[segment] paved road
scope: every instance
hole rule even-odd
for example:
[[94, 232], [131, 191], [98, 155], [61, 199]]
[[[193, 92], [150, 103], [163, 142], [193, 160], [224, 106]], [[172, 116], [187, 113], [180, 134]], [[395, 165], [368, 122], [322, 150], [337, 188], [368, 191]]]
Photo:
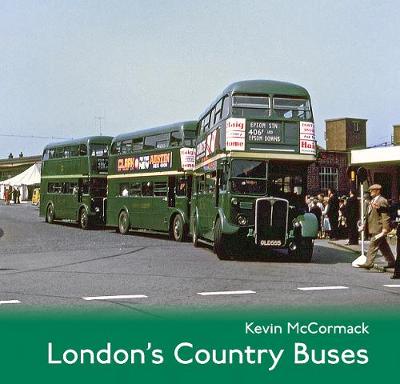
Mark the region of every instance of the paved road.
[[[280, 305], [289, 308], [317, 305], [326, 305], [369, 308], [373, 305], [389, 307], [399, 306], [400, 300], [400, 287], [384, 287], [397, 282], [390, 279], [388, 273], [377, 273], [351, 268], [350, 263], [355, 258], [353, 253], [338, 248], [323, 241], [317, 241], [312, 264], [290, 263], [284, 253], [275, 253], [273, 260], [247, 259], [232, 261], [219, 261], [209, 248], [196, 249], [189, 243], [176, 243], [163, 236], [133, 233], [123, 237], [111, 229], [81, 230], [73, 224], [47, 224], [38, 215], [38, 209], [28, 204], [17, 206], [5, 206], [0, 203], [0, 309], [22, 307], [47, 309], [56, 307], [80, 309], [103, 308], [109, 309], [122, 308], [139, 310], [153, 306], [184, 306], [225, 308], [235, 305], [245, 310], [255, 305], [270, 306]], [[140, 296], [128, 298], [106, 298], [102, 300], [84, 300], [83, 298], [122, 295]], [[222, 292], [228, 291], [252, 291], [233, 294], [213, 295], [199, 295], [199, 293]], [[311, 287], [335, 287], [335, 289], [311, 290], [299, 290]]]

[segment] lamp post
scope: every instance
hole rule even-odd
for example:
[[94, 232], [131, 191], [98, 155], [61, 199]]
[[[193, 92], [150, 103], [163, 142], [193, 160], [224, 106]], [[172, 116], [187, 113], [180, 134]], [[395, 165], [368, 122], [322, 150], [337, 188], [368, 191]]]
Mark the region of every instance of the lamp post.
[[365, 240], [365, 230], [364, 197], [364, 188], [363, 184], [367, 179], [367, 170], [363, 167], [357, 168], [357, 183], [360, 184], [360, 215], [362, 231], [361, 232], [361, 255], [352, 262], [352, 266], [357, 268], [362, 264], [366, 263], [367, 259], [366, 259], [364, 242]]

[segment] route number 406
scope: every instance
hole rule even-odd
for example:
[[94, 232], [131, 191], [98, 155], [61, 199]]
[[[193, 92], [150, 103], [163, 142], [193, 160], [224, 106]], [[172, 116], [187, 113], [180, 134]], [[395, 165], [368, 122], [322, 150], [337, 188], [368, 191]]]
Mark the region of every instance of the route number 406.
[[264, 133], [263, 129], [250, 129], [248, 133], [250, 134], [248, 135], [256, 136], [260, 136], [264, 134]]

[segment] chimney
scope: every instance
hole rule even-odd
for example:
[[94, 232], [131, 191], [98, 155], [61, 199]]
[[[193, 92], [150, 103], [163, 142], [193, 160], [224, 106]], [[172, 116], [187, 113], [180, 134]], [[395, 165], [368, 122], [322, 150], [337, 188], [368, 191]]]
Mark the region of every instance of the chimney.
[[395, 124], [397, 125], [393, 125], [393, 144], [396, 145], [400, 145], [400, 124]]

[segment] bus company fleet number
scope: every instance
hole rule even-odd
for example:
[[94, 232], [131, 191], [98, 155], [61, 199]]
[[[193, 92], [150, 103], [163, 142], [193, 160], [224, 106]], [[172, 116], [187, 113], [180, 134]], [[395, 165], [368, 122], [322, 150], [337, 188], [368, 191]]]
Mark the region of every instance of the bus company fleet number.
[[278, 143], [281, 142], [281, 138], [279, 130], [279, 126], [277, 123], [263, 122], [250, 122], [250, 128], [248, 132], [248, 140], [255, 142], [274, 142]]

